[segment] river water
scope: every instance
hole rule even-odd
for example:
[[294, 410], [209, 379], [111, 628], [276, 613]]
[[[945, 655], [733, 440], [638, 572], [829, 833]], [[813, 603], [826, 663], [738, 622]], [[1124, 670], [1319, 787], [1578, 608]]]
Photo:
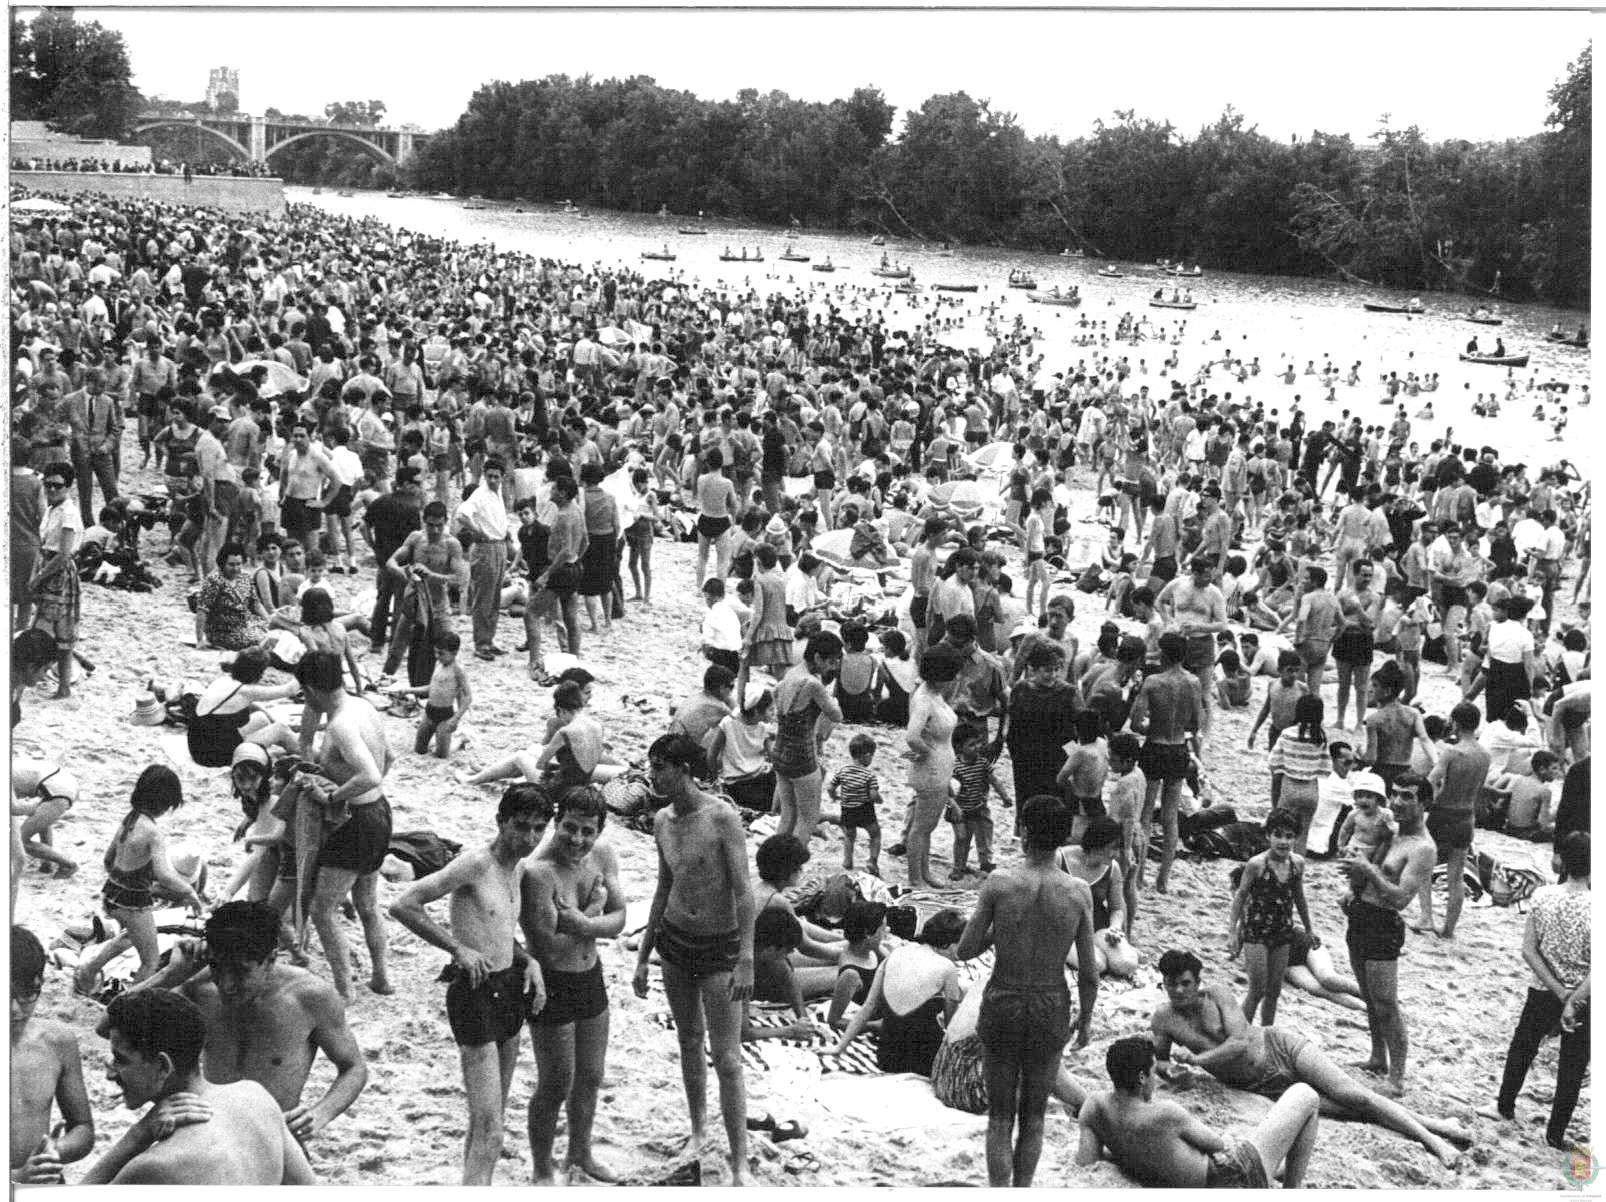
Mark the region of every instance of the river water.
[[[287, 187], [287, 200], [420, 233], [579, 264], [628, 267], [649, 276], [742, 293], [807, 292], [816, 310], [831, 305], [852, 319], [880, 312], [894, 329], [936, 318], [953, 323], [939, 336], [951, 345], [987, 347], [986, 310], [1008, 323], [1022, 315], [1049, 372], [1066, 371], [1106, 354], [1143, 362], [1132, 381], [1163, 395], [1169, 384], [1159, 373], [1181, 319], [1178, 372], [1187, 380], [1198, 366], [1231, 354], [1247, 362], [1258, 356], [1262, 371], [1241, 384], [1217, 368], [1211, 387], [1285, 411], [1295, 400], [1317, 422], [1352, 412], [1368, 424], [1387, 424], [1394, 414], [1379, 383], [1389, 372], [1439, 373], [1439, 392], [1402, 400], [1422, 448], [1449, 429], [1455, 442], [1499, 447], [1503, 461], [1545, 466], [1569, 457], [1587, 466], [1587, 447], [1594, 444], [1594, 420], [1587, 401], [1591, 353], [1549, 343], [1543, 337], [1556, 321], [1573, 333], [1585, 315], [1540, 305], [1497, 304], [1503, 327], [1478, 326], [1463, 319], [1471, 298], [1427, 293], [1423, 316], [1373, 314], [1361, 308], [1364, 300], [1403, 304], [1410, 294], [1331, 281], [1209, 271], [1201, 279], [1174, 279], [1147, 265], [1116, 263], [1125, 279], [1099, 277], [1104, 261], [984, 248], [959, 248], [950, 257], [897, 238], [878, 248], [860, 235], [787, 232], [726, 222], [593, 211], [585, 219], [550, 205], [469, 209], [461, 201], [360, 192], [348, 197]], [[1152, 340], [1103, 348], [1073, 344], [1081, 320], [1113, 325], [1126, 312], [1153, 319]], [[1077, 286], [1084, 299], [1080, 309], [1040, 306], [1006, 283], [1012, 268], [1029, 268], [1043, 290]], [[1457, 355], [1475, 334], [1489, 353], [1498, 334], [1509, 353], [1530, 353], [1528, 368], [1516, 370], [1459, 362]], [[914, 297], [893, 294], [890, 282], [869, 274], [883, 256], [910, 268], [926, 290]], [[1327, 402], [1317, 377], [1303, 374], [1311, 360], [1319, 370], [1328, 358], [1344, 373], [1359, 361], [1361, 385], [1338, 384], [1336, 400]], [[1565, 435], [1555, 442], [1556, 403], [1536, 420], [1541, 395], [1528, 384], [1568, 383]], [[1508, 376], [1516, 379], [1520, 394], [1492, 419], [1471, 414], [1478, 392], [1505, 392]], [[1148, 298], [1161, 288], [1189, 288], [1199, 307], [1192, 313], [1148, 308]], [[789, 244], [818, 263], [828, 258], [839, 269], [830, 275], [778, 257]], [[743, 265], [718, 261], [727, 246], [733, 253], [762, 251], [766, 262]], [[933, 284], [978, 284], [977, 293], [935, 293]], [[640, 254], [668, 246], [676, 262], [643, 261]], [[1285, 384], [1279, 372], [1288, 361], [1297, 368], [1294, 383]], [[708, 228], [707, 236], [677, 234], [680, 226]], [[1434, 415], [1421, 414], [1431, 399]]]

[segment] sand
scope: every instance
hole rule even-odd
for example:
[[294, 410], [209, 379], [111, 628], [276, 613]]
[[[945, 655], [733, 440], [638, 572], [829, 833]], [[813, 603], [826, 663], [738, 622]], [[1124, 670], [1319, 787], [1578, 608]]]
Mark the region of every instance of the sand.
[[[1368, 1125], [1325, 1122], [1306, 1184], [1325, 1187], [1562, 1188], [1568, 1159], [1542, 1142], [1557, 1055], [1554, 1041], [1542, 1050], [1519, 1102], [1519, 1124], [1503, 1129], [1472, 1114], [1491, 1099], [1527, 984], [1520, 953], [1523, 917], [1516, 909], [1468, 908], [1454, 943], [1411, 936], [1401, 964], [1400, 991], [1412, 1038], [1407, 1106], [1466, 1123], [1477, 1142], [1453, 1174], [1413, 1143]], [[17, 916], [49, 943], [62, 926], [97, 911], [101, 856], [139, 770], [165, 758], [157, 740], [165, 728], [134, 727], [127, 718], [147, 678], [204, 686], [219, 657], [179, 645], [194, 632], [179, 572], [161, 567], [165, 586], [146, 596], [84, 586], [84, 651], [100, 668], [66, 703], [28, 697], [15, 752], [62, 759], [84, 780], [83, 796], [59, 831], [57, 843], [83, 865], [77, 877], [59, 882], [29, 870]], [[349, 1020], [369, 1062], [369, 1083], [355, 1106], [313, 1142], [313, 1162], [324, 1181], [344, 1185], [456, 1184], [466, 1115], [456, 1052], [443, 1017], [442, 954], [391, 924], [392, 998], [360, 990]], [[889, 1130], [820, 1102], [884, 1088], [857, 1078], [820, 1084], [816, 1057], [777, 1052], [773, 1072], [748, 1075], [749, 1113], [802, 1120], [810, 1134], [780, 1150], [755, 1137], [756, 1180], [769, 1185], [985, 1184], [981, 1118], [932, 1108], [933, 1123]], [[593, 709], [622, 757], [639, 761], [675, 705], [700, 681], [692, 545], [658, 543], [654, 607], [634, 606], [610, 636], [588, 637], [583, 662], [598, 676]], [[624, 1172], [648, 1176], [669, 1166], [668, 1154], [649, 1146], [679, 1139], [686, 1117], [673, 1036], [655, 1018], [664, 1008], [658, 996], [642, 1002], [629, 989], [635, 954], [606, 943], [601, 952], [613, 1005], [612, 1043], [596, 1128], [598, 1155]], [[1140, 987], [1101, 995], [1091, 1048], [1066, 1055], [1069, 1068], [1086, 1084], [1103, 1086], [1103, 1053], [1109, 1039], [1141, 1030], [1160, 995], [1152, 963], [1169, 946], [1193, 948], [1206, 962], [1207, 978], [1244, 984], [1241, 965], [1225, 960], [1228, 862], [1181, 860], [1169, 896], [1143, 895], [1135, 940], [1145, 956]], [[387, 785], [398, 831], [425, 828], [469, 844], [492, 836], [495, 791], [457, 785], [441, 762], [411, 754], [412, 723], [386, 717], [386, 729], [399, 755]], [[524, 675], [523, 656], [511, 653], [495, 665], [468, 660], [476, 698], [471, 745], [458, 762], [478, 765], [532, 742], [550, 702]], [[170, 822], [182, 840], [204, 849], [215, 883], [224, 881], [239, 853], [228, 838], [239, 817], [223, 774], [182, 765], [188, 803]], [[72, 996], [69, 974], [52, 969], [38, 1010], [80, 1030], [102, 1151], [129, 1121], [104, 1075], [105, 1045], [91, 1034], [99, 1007]], [[1252, 710], [1220, 716], [1205, 758], [1210, 779], [1244, 816], [1264, 815], [1268, 788], [1264, 749], [1242, 750]], [[1364, 1017], [1286, 988], [1278, 1018], [1313, 1034], [1340, 1065], [1360, 1061], [1368, 1050]], [[1109, 1187], [1127, 1184], [1111, 1166], [1075, 1168], [1076, 1125], [1053, 1103], [1038, 1184]], [[512, 1091], [500, 1183], [528, 1183], [531, 1169], [522, 1116], [535, 1074], [527, 1046]], [[1342, 971], [1346, 968], [1338, 870], [1313, 863], [1308, 885], [1313, 921]], [[1220, 1129], [1252, 1121], [1267, 1104], [1203, 1078], [1186, 1089], [1185, 1104]], [[619, 854], [625, 890], [643, 904], [653, 888], [655, 863], [650, 837], [611, 825], [604, 836]], [[899, 731], [876, 727], [890, 844], [907, 800]], [[1480, 832], [1479, 844], [1499, 857], [1548, 864], [1548, 849]], [[828, 826], [815, 842], [811, 871], [834, 872], [841, 859], [839, 833]], [[1447, 712], [1455, 697], [1441, 669], [1429, 668], [1422, 696], [1431, 712]], [[1086, 643], [1098, 630], [1102, 600], [1078, 594], [1075, 630]], [[827, 770], [845, 762], [848, 729], [838, 729], [828, 745]], [[348, 597], [372, 581], [371, 566], [361, 580], [338, 578], [335, 592]], [[1574, 1131], [1586, 1139], [1591, 1091], [1586, 1087]], [[499, 641], [511, 649], [523, 631], [505, 618]], [[800, 1148], [813, 1152], [818, 1168], [784, 1164]], [[315, 1098], [330, 1078], [321, 1061], [307, 1089]], [[936, 835], [940, 874], [950, 847], [945, 828]], [[883, 857], [889, 880], [902, 881], [902, 861]], [[999, 858], [1019, 852], [1007, 836]]]

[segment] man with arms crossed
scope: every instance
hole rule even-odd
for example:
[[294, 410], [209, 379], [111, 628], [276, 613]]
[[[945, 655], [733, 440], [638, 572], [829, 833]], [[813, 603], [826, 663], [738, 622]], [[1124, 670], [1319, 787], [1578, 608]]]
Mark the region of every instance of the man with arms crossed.
[[[537, 1014], [546, 1001], [541, 969], [519, 946], [516, 938], [521, 861], [535, 850], [552, 816], [551, 802], [542, 786], [522, 782], [506, 789], [497, 810], [497, 836], [487, 846], [464, 852], [444, 868], [413, 884], [391, 908], [391, 915], [414, 934], [453, 957], [441, 978], [450, 981], [445, 1002], [453, 1038], [458, 1045], [469, 1111], [463, 1178], [464, 1185], [489, 1185], [502, 1150], [503, 1119], [527, 1010]], [[448, 931], [428, 916], [426, 905], [450, 894]]]
[[[988, 1086], [989, 1114], [986, 1150], [990, 1186], [1030, 1187], [1041, 1152], [1046, 1101], [1058, 1074], [1062, 1049], [1070, 1034], [1070, 1000], [1065, 978], [1065, 963], [1073, 945], [1078, 952], [1078, 1048], [1087, 1046], [1098, 985], [1090, 887], [1057, 868], [1053, 858], [1068, 821], [1059, 799], [1041, 795], [1026, 801], [1022, 815], [1023, 862], [989, 876], [956, 951], [957, 960], [970, 960], [993, 944], [997, 962], [986, 986], [977, 1022]], [[1019, 1140], [1011, 1146], [1018, 1119]]]
[[[331, 985], [306, 970], [276, 962], [280, 916], [262, 901], [235, 901], [219, 906], [207, 920], [203, 944], [184, 940], [166, 968], [127, 990], [129, 994], [148, 989], [176, 989], [200, 1008], [207, 1031], [202, 1063], [208, 1081], [221, 1085], [248, 1079], [265, 1087], [283, 1111], [292, 1134], [304, 1144], [353, 1104], [366, 1084], [367, 1070], [362, 1051], [347, 1025], [344, 1003]], [[303, 1105], [302, 1094], [319, 1050], [329, 1059], [337, 1074], [318, 1103]], [[108, 1034], [109, 1017], [101, 1022], [98, 1034]]]
[[78, 1184], [269, 1185], [316, 1184], [315, 1178], [275, 1101], [261, 1085], [247, 1081], [218, 1085], [205, 1080], [199, 1064], [207, 1034], [200, 1009], [182, 995], [164, 990], [147, 990], [116, 997], [107, 1009], [112, 1054], [107, 1078], [121, 1089], [125, 1106], [132, 1110], [156, 1102], [96, 1163]]
[[689, 1149], [698, 1154], [705, 1142], [706, 1096], [705, 1033], [719, 1083], [721, 1109], [729, 1144], [732, 1185], [746, 1185], [746, 1098], [740, 1054], [740, 1027], [743, 1004], [752, 996], [754, 965], [753, 938], [754, 907], [744, 829], [734, 807], [696, 788], [694, 776], [704, 762], [701, 747], [682, 734], [662, 735], [649, 749], [649, 778], [653, 791], [671, 802], [655, 818], [654, 836], [659, 855], [658, 879], [632, 985], [638, 997], [647, 997], [650, 955], [656, 947], [679, 1043], [682, 1073], [692, 1127]]
[[585, 786], [565, 789], [558, 796], [555, 834], [539, 855], [522, 865], [520, 921], [527, 945], [539, 964], [547, 991], [547, 1005], [530, 1020], [538, 1072], [537, 1085], [529, 1103], [528, 1122], [536, 1184], [564, 1184], [551, 1163], [558, 1113], [568, 1104], [568, 1152], [565, 1165], [601, 1182], [614, 1182], [614, 1174], [595, 1160], [590, 1143], [598, 1091], [603, 1077], [610, 1025], [609, 1003], [595, 940], [619, 936], [624, 927], [626, 904], [613, 849], [597, 843], [608, 811], [598, 790]]
[[1470, 1142], [1464, 1131], [1447, 1121], [1419, 1117], [1393, 1101], [1360, 1085], [1330, 1060], [1313, 1041], [1292, 1030], [1247, 1024], [1239, 1001], [1228, 985], [1201, 985], [1202, 964], [1194, 954], [1172, 948], [1158, 962], [1167, 999], [1150, 1019], [1157, 1056], [1176, 1065], [1195, 1065], [1229, 1086], [1277, 1098], [1296, 1082], [1311, 1086], [1321, 1097], [1324, 1109], [1330, 1116], [1372, 1122], [1417, 1141], [1451, 1168], [1459, 1156], [1449, 1141]]
[[1106, 1067], [1115, 1089], [1091, 1094], [1080, 1111], [1080, 1142], [1074, 1163], [1080, 1166], [1092, 1165], [1107, 1148], [1114, 1163], [1146, 1185], [1176, 1188], [1269, 1188], [1278, 1167], [1286, 1162], [1282, 1187], [1288, 1189], [1300, 1188], [1314, 1148], [1319, 1124], [1317, 1095], [1309, 1086], [1295, 1083], [1286, 1090], [1256, 1127], [1234, 1140], [1216, 1133], [1175, 1102], [1152, 1100], [1156, 1085], [1155, 1048], [1146, 1036], [1133, 1036], [1115, 1040], [1106, 1053]]

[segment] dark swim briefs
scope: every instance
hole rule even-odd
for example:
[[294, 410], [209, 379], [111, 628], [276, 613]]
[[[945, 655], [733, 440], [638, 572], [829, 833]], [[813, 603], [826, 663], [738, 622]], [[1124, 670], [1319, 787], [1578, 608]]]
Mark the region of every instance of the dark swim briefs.
[[1051, 1056], [1057, 1057], [1070, 1035], [1071, 1007], [1069, 992], [1065, 985], [1020, 986], [999, 982], [993, 977], [986, 986], [976, 1028], [987, 1056], [1015, 1064]]
[[1269, 1189], [1270, 1185], [1261, 1156], [1253, 1143], [1245, 1139], [1239, 1139], [1220, 1152], [1211, 1154], [1207, 1163], [1206, 1189]]
[[664, 917], [660, 922], [655, 944], [663, 966], [672, 966], [696, 981], [733, 971], [740, 953], [740, 936], [736, 930], [710, 934], [687, 932]]
[[392, 815], [387, 799], [381, 797], [373, 801], [353, 806], [348, 820], [327, 836], [317, 856], [317, 867], [349, 871], [361, 876], [378, 872], [388, 852], [392, 831]]
[[1139, 763], [1147, 780], [1152, 781], [1182, 780], [1187, 777], [1190, 765], [1189, 753], [1186, 744], [1181, 743], [1175, 744], [1161, 743], [1150, 740], [1144, 743], [1140, 751]]
[[450, 982], [446, 996], [447, 1015], [454, 1041], [460, 1046], [473, 1047], [502, 1043], [517, 1036], [525, 1021], [525, 1005], [523, 991], [523, 970], [518, 963], [491, 974], [478, 986], [471, 985], [467, 975], [453, 963], [441, 975]]
[[706, 515], [700, 515], [697, 521], [697, 527], [699, 534], [710, 540], [716, 540], [724, 535], [731, 527], [731, 519], [727, 517], [717, 517]]
[[608, 998], [599, 959], [588, 969], [577, 972], [569, 972], [542, 967], [547, 996], [546, 1004], [539, 1012], [531, 1016], [531, 1023], [541, 1026], [554, 1026], [596, 1018], [608, 1010]]
[[286, 533], [297, 538], [318, 529], [322, 524], [322, 511], [313, 509], [304, 498], [286, 497], [281, 506], [280, 521]]
[[1425, 828], [1439, 850], [1467, 850], [1471, 848], [1475, 829], [1474, 815], [1471, 811], [1449, 810], [1432, 810], [1426, 815]]
[[1397, 912], [1352, 897], [1345, 900], [1344, 907], [1348, 916], [1346, 943], [1352, 966], [1358, 972], [1360, 963], [1364, 961], [1386, 962], [1398, 959], [1405, 940], [1405, 923]]

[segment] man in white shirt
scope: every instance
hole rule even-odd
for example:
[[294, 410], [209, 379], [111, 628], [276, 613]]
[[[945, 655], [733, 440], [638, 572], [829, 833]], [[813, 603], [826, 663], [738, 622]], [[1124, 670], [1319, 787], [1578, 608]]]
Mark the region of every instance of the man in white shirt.
[[502, 574], [512, 545], [512, 528], [502, 497], [502, 483], [506, 466], [497, 458], [488, 458], [483, 466], [478, 486], [459, 506], [456, 519], [458, 536], [469, 548], [469, 585], [467, 601], [471, 614], [476, 657], [491, 661], [507, 652], [493, 643], [500, 614]]
[[202, 488], [203, 531], [197, 550], [197, 562], [203, 573], [210, 570], [217, 553], [223, 545], [239, 494], [240, 477], [229, 461], [221, 441], [233, 416], [227, 406], [219, 405], [211, 410], [207, 424], [201, 428], [194, 450]]
[[363, 465], [358, 455], [349, 448], [350, 430], [343, 426], [332, 426], [324, 431], [324, 443], [333, 472], [333, 492], [324, 501], [325, 530], [337, 553], [343, 547], [344, 551], [337, 564], [330, 566], [332, 572], [356, 574], [352, 530], [352, 512], [358, 486], [363, 476]]
[[734, 675], [740, 671], [740, 654], [743, 643], [742, 621], [735, 609], [725, 598], [726, 589], [723, 579], [709, 578], [702, 586], [706, 607], [701, 630], [701, 649], [704, 657], [712, 663], [726, 666]]

